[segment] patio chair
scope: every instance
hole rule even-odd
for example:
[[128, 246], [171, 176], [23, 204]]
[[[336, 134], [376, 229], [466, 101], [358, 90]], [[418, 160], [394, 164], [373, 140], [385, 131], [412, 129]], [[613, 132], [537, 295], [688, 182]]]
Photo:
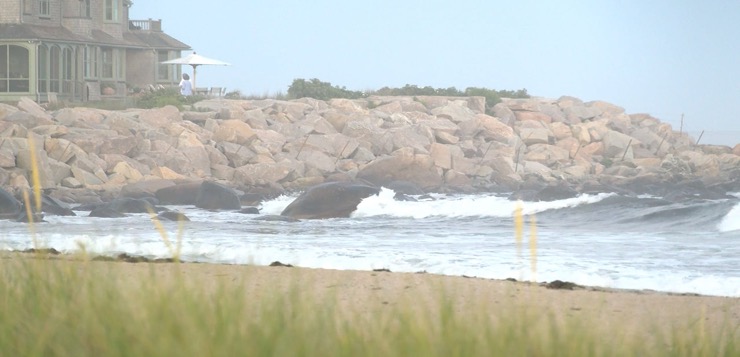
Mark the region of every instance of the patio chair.
[[223, 87], [211, 87], [210, 89], [209, 96], [214, 97], [223, 97], [225, 94], [225, 88]]

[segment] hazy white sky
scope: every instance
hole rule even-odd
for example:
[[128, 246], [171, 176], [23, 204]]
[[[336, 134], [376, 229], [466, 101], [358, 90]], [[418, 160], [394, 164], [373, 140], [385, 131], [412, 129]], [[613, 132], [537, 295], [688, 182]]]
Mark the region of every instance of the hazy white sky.
[[527, 89], [531, 95], [554, 98], [569, 94], [585, 101], [602, 100], [624, 107], [628, 113], [648, 113], [678, 128], [682, 113], [685, 117], [684, 126], [697, 139], [700, 131], [707, 130], [700, 142], [733, 145], [740, 142], [740, 0], [689, 1], [685, 0], [584, 1], [402, 0], [349, 1], [345, 0], [278, 0], [268, 1], [212, 0], [208, 1], [136, 0], [131, 9], [131, 19], [162, 18], [164, 31], [191, 46], [199, 54], [232, 63], [229, 67], [199, 67], [198, 86], [223, 86], [246, 94], [285, 93], [294, 78], [315, 78], [354, 90], [377, 89], [384, 86], [397, 87], [407, 84], [462, 89], [471, 86], [499, 89]]

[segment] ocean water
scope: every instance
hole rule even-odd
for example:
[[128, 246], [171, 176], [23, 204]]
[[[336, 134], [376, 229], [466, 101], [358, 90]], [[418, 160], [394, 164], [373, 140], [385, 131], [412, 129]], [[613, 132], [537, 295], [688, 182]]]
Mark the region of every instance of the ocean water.
[[[0, 221], [0, 250], [21, 250], [33, 247], [46, 247], [69, 253], [84, 249], [90, 253], [111, 256], [124, 253], [155, 258], [171, 257], [179, 242], [182, 260], [216, 263], [269, 265], [273, 260], [302, 267], [365, 270], [385, 268], [395, 272], [419, 272], [501, 279], [510, 278], [539, 282], [561, 280], [592, 286], [740, 297], [740, 193], [736, 199], [702, 200], [673, 203], [651, 196], [629, 197], [612, 194], [597, 194], [550, 202], [517, 202], [487, 194], [465, 195], [439, 195], [415, 202], [393, 200], [394, 192], [384, 188], [379, 195], [365, 199], [351, 217], [293, 222], [254, 220], [261, 215], [279, 214], [295, 197], [284, 196], [262, 203], [260, 215], [204, 211], [191, 206], [169, 206], [186, 214], [192, 221], [183, 223], [162, 222], [169, 246], [147, 214], [132, 214], [125, 218], [109, 219], [87, 217], [85, 211], [74, 217], [46, 216], [46, 222], [34, 225], [33, 231], [24, 223]], [[521, 206], [524, 222], [522, 241], [517, 243], [513, 212]]]

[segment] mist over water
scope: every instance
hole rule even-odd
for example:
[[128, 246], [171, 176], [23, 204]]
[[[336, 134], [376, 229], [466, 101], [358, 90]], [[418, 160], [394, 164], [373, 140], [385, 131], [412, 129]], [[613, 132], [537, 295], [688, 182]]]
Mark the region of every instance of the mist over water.
[[[420, 272], [493, 278], [544, 281], [563, 280], [585, 285], [731, 296], [740, 295], [740, 199], [670, 202], [657, 197], [629, 197], [612, 194], [585, 195], [551, 202], [517, 202], [493, 195], [437, 195], [417, 201], [394, 201], [394, 191], [383, 189], [379, 195], [366, 198], [350, 218], [282, 222], [254, 220], [257, 216], [230, 212], [211, 212], [188, 206], [169, 207], [184, 212], [191, 220], [180, 228], [176, 222], [162, 222], [170, 240], [182, 239], [182, 260], [217, 263], [266, 265], [278, 261], [304, 267], [365, 270], [385, 268], [395, 272]], [[35, 246], [52, 247], [66, 253], [78, 252], [81, 246], [91, 254], [114, 255], [122, 253], [156, 258], [172, 256], [147, 214], [135, 214], [119, 219], [88, 218], [85, 211], [76, 217], [46, 217], [47, 222], [35, 225], [36, 244], [27, 224], [0, 220], [0, 249], [21, 250]], [[525, 216], [524, 239], [521, 249], [516, 246], [512, 213], [519, 203]], [[262, 204], [261, 215], [278, 214], [296, 197], [282, 196]], [[528, 241], [531, 216], [536, 217], [537, 242], [536, 271], [532, 271]]]

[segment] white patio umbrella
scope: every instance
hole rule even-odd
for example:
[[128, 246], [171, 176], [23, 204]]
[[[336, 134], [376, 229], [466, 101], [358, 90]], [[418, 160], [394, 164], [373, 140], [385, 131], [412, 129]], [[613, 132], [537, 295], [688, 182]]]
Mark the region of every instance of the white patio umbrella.
[[160, 62], [163, 64], [188, 65], [192, 66], [193, 70], [193, 78], [192, 83], [194, 89], [196, 85], [196, 70], [197, 66], [204, 65], [223, 65], [227, 66], [230, 65], [229, 63], [199, 55], [195, 51], [187, 56], [171, 60]]

